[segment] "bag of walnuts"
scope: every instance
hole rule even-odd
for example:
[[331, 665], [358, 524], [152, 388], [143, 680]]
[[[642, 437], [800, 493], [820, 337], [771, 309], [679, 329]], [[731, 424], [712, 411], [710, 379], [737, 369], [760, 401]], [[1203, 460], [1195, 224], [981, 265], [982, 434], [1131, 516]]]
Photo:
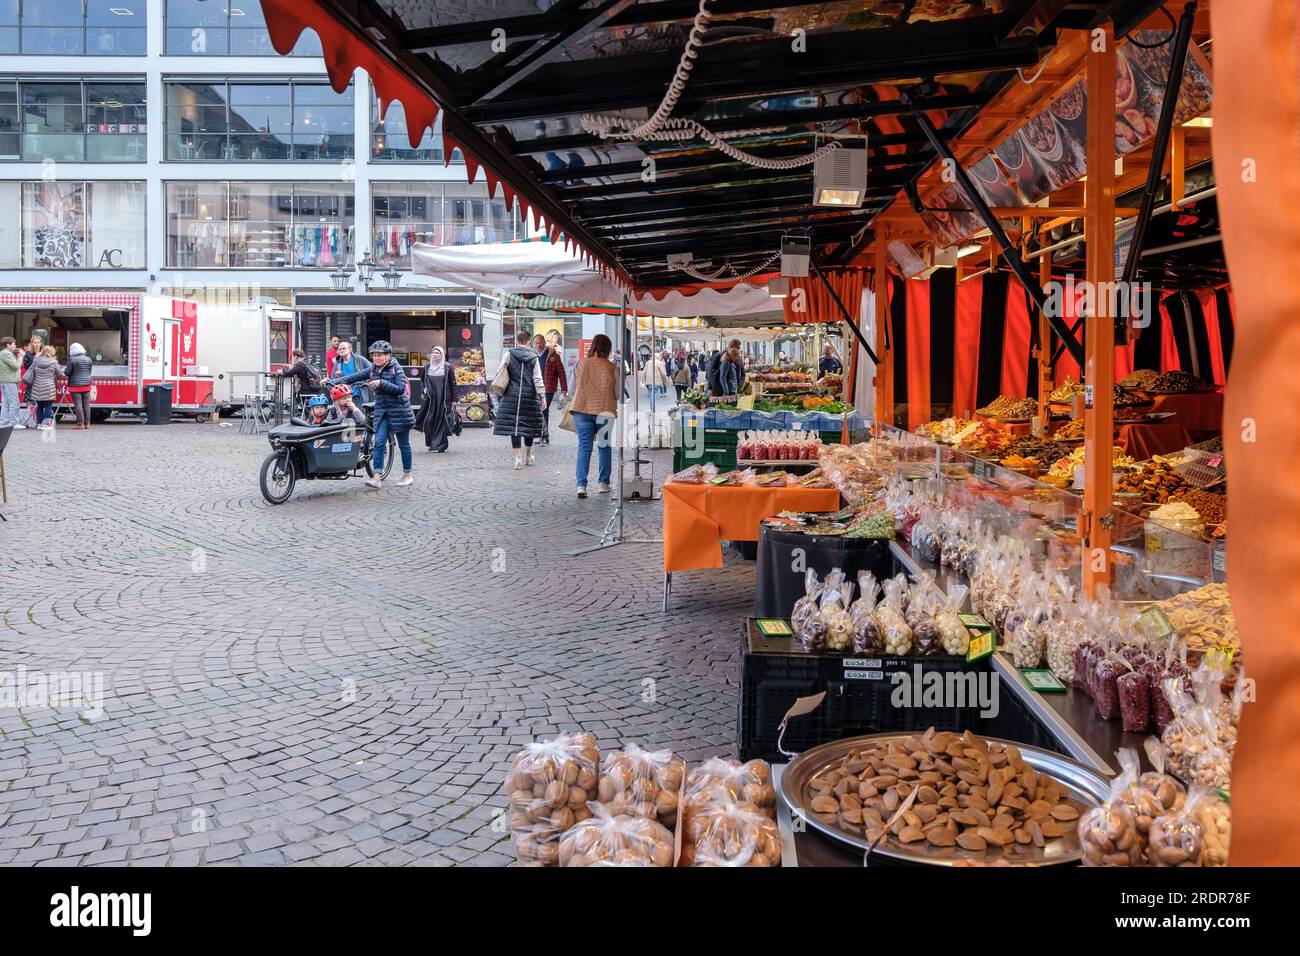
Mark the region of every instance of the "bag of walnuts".
[[560, 862], [559, 843], [561, 834], [592, 815], [587, 803], [597, 798], [599, 752], [596, 737], [587, 733], [575, 733], [528, 744], [513, 759], [505, 784], [511, 807], [511, 830], [518, 860], [521, 865], [554, 866]]
[[682, 847], [679, 865], [697, 867], [774, 867], [780, 865], [781, 847], [775, 820], [753, 803], [735, 799], [725, 785], [715, 784], [704, 792], [698, 792], [688, 799], [688, 811], [684, 817]]
[[689, 810], [693, 803], [697, 805], [710, 799], [710, 792], [719, 785], [735, 800], [753, 804], [769, 817], [775, 819], [776, 792], [771, 783], [771, 768], [766, 761], [756, 759], [743, 763], [733, 758], [714, 757], [688, 773], [685, 785], [685, 810]]
[[675, 833], [681, 792], [686, 776], [686, 764], [669, 750], [647, 751], [630, 743], [622, 751], [606, 754], [603, 760], [598, 786], [599, 803], [607, 805], [610, 813], [636, 816], [656, 821]]
[[621, 867], [671, 867], [674, 861], [675, 843], [673, 834], [664, 826], [652, 819], [613, 812], [609, 805], [593, 802], [590, 806], [591, 816], [575, 824], [561, 835], [559, 843], [559, 864], [564, 867], [612, 866]]
[[1136, 783], [1139, 763], [1136, 751], [1126, 748], [1117, 752], [1117, 761], [1122, 769], [1113, 782], [1106, 802], [1087, 811], [1079, 820], [1079, 831], [1084, 866], [1142, 866], [1144, 859], [1144, 841], [1138, 829], [1135, 814], [1124, 798]]

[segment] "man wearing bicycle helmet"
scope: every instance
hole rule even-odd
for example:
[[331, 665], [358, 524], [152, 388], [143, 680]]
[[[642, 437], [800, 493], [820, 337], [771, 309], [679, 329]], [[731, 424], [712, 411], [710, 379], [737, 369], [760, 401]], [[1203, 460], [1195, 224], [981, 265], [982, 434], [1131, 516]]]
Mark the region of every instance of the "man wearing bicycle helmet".
[[364, 427], [366, 419], [364, 412], [355, 404], [351, 386], [344, 384], [332, 386], [331, 395], [333, 402], [326, 414], [325, 419], [326, 424], [336, 424], [351, 422], [358, 426]]
[[308, 420], [311, 425], [318, 426], [327, 424], [326, 417], [329, 407], [329, 400], [324, 394], [318, 394], [310, 397], [307, 402]]
[[372, 367], [329, 380], [328, 385], [353, 384], [364, 380], [375, 397], [374, 420], [375, 441], [372, 462], [376, 476], [366, 481], [366, 487], [375, 490], [382, 488], [382, 473], [389, 434], [394, 436], [401, 454], [403, 474], [397, 483], [400, 487], [413, 484], [412, 467], [412, 453], [409, 434], [415, 420], [408, 396], [406, 375], [400, 364], [392, 356], [392, 346], [388, 341], [380, 340], [369, 345]]

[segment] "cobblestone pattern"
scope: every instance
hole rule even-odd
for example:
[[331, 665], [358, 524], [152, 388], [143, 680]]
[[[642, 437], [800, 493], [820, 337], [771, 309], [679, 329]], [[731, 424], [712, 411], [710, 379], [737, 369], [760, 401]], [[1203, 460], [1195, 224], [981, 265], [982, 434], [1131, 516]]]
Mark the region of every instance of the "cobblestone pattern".
[[[628, 742], [673, 748], [690, 761], [735, 750], [736, 634], [752, 600], [753, 568], [742, 563], [676, 577], [671, 613], [660, 613], [661, 551], [657, 545], [629, 544], [579, 558], [569, 553], [592, 542], [574, 529], [602, 526], [611, 506], [608, 496], [572, 497], [573, 437], [560, 431], [532, 469], [512, 471], [508, 441], [471, 429], [444, 455], [427, 454], [416, 442], [416, 485], [367, 493], [359, 480], [302, 483], [286, 506], [268, 506], [256, 487], [266, 440], [218, 425], [109, 423], [83, 433], [62, 427], [49, 443], [34, 432], [15, 433], [6, 457], [10, 495], [0, 568], [0, 673], [97, 672], [104, 681], [103, 714], [68, 708], [0, 708], [0, 865], [393, 865], [506, 864], [513, 856], [493, 817], [505, 802], [499, 790], [510, 755], [535, 737], [584, 727], [610, 749]], [[632, 504], [629, 531], [659, 535], [659, 504]], [[667, 452], [651, 453], [659, 478], [670, 469]]]

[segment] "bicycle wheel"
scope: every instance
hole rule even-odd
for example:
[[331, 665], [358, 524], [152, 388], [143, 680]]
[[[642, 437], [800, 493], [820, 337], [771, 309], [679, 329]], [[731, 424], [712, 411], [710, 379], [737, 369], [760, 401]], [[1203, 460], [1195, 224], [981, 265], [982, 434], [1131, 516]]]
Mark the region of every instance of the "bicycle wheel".
[[398, 449], [396, 440], [394, 436], [390, 434], [388, 438], [385, 452], [385, 456], [381, 479], [387, 479], [392, 471], [394, 461], [398, 453]]
[[373, 478], [375, 474], [372, 457], [373, 453], [373, 432], [367, 432], [363, 440], [362, 449], [363, 462], [367, 477]]
[[267, 502], [274, 505], [286, 502], [292, 494], [296, 481], [295, 469], [289, 455], [281, 452], [272, 452], [265, 460], [261, 468], [259, 481], [261, 492]]

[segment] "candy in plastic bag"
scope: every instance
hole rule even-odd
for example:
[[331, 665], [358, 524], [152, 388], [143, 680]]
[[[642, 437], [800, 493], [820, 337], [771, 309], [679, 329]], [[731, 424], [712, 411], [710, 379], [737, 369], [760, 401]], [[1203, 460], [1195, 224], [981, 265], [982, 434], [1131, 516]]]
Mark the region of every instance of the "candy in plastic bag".
[[820, 619], [818, 601], [821, 589], [821, 583], [814, 569], [809, 568], [805, 575], [805, 595], [796, 601], [791, 614], [791, 624], [793, 632], [800, 640], [805, 650], [809, 652], [823, 650], [825, 646], [825, 628]]

